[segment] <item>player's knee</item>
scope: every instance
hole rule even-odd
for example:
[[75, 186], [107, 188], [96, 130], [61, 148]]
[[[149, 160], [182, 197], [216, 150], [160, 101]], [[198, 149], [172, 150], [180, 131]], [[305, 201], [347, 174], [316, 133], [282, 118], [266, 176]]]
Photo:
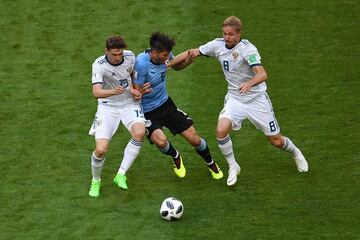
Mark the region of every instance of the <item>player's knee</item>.
[[95, 153], [96, 157], [100, 158], [104, 157], [107, 151], [107, 146], [99, 145], [101, 146], [96, 146]]
[[218, 126], [216, 130], [216, 132], [217, 138], [222, 139], [226, 137], [229, 133], [228, 128], [226, 128], [222, 126]]
[[134, 128], [132, 136], [135, 140], [140, 141], [142, 141], [144, 139], [145, 133], [145, 127], [140, 127], [135, 129]]
[[150, 140], [160, 148], [165, 148], [167, 146], [167, 142], [168, 142], [166, 137], [162, 136], [158, 136], [155, 138]]
[[282, 137], [275, 137], [273, 138], [269, 138], [270, 143], [275, 147], [280, 148], [284, 147], [283, 146], [283, 141]]

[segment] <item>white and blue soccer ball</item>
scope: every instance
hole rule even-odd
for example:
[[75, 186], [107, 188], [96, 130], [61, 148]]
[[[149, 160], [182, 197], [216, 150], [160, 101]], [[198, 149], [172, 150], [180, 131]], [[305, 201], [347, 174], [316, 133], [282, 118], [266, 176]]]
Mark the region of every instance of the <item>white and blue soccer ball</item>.
[[164, 219], [170, 221], [174, 221], [180, 219], [184, 211], [184, 208], [182, 202], [174, 197], [167, 197], [162, 203], [160, 209], [160, 216]]

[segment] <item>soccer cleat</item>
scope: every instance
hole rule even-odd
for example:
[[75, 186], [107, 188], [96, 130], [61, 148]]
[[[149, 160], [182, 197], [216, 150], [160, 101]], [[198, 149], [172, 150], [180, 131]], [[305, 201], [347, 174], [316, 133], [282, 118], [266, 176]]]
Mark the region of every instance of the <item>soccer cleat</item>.
[[89, 192], [89, 196], [94, 197], [98, 197], [99, 195], [101, 183], [101, 179], [100, 181], [97, 181], [93, 179], [91, 183], [91, 186]]
[[308, 164], [305, 158], [301, 152], [298, 153], [298, 154], [293, 157], [297, 166], [298, 171], [301, 172], [307, 172], [308, 170]]
[[219, 179], [223, 178], [223, 173], [220, 168], [215, 162], [214, 164], [217, 169], [217, 172], [213, 171], [210, 167], [208, 168], [211, 174], [211, 175], [213, 178], [218, 180]]
[[129, 188], [128, 187], [126, 183], [126, 182], [127, 179], [125, 175], [118, 173], [114, 178], [114, 180], [113, 180], [115, 184], [116, 185], [121, 188], [125, 190]]
[[234, 185], [237, 181], [237, 176], [240, 175], [241, 168], [240, 167], [237, 163], [233, 165], [233, 166], [229, 168], [228, 174], [227, 185], [230, 186]]
[[180, 165], [178, 169], [175, 163], [174, 164], [174, 171], [176, 175], [180, 178], [184, 178], [186, 174], [186, 170], [184, 165], [183, 162], [181, 155], [179, 158], [180, 158]]

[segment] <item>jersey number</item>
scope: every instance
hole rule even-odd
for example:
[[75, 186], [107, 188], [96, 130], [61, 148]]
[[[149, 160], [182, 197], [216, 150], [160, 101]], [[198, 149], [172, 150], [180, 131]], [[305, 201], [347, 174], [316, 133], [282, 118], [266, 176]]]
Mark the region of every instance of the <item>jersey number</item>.
[[269, 122], [269, 125], [271, 132], [275, 132], [276, 130], [276, 125], [274, 121], [270, 121], [272, 122]]
[[223, 66], [224, 70], [230, 71], [229, 70], [229, 62], [224, 60], [223, 62]]
[[163, 72], [161, 73], [162, 83], [165, 79], [165, 72]]
[[124, 80], [118, 80], [118, 81], [121, 87], [122, 86], [123, 88], [127, 88], [129, 85], [129, 84], [127, 79], [122, 79]]
[[144, 118], [144, 115], [142, 110], [135, 110], [136, 116], [142, 118]]

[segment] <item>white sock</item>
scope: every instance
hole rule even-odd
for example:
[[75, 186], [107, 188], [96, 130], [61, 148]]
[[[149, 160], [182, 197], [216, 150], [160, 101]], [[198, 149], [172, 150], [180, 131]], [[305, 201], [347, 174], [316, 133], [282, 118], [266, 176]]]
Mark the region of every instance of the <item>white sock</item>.
[[91, 158], [91, 165], [93, 180], [100, 181], [101, 179], [101, 177], [100, 177], [102, 169], [104, 165], [105, 160], [104, 156], [103, 158], [98, 158], [93, 151]]
[[128, 143], [124, 151], [124, 156], [118, 171], [119, 174], [125, 175], [128, 170], [131, 166], [139, 153], [143, 142], [139, 142], [133, 139], [131, 139]]
[[293, 143], [289, 138], [285, 137], [284, 138], [284, 146], [281, 148], [285, 151], [290, 153], [294, 156], [299, 155], [297, 154], [301, 153], [300, 151]]
[[233, 148], [232, 141], [229, 135], [222, 139], [217, 139], [218, 141], [218, 146], [220, 149], [220, 150], [227, 161], [229, 165], [229, 167], [233, 166], [233, 165], [237, 164], [233, 153]]

